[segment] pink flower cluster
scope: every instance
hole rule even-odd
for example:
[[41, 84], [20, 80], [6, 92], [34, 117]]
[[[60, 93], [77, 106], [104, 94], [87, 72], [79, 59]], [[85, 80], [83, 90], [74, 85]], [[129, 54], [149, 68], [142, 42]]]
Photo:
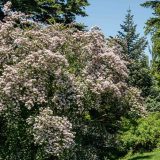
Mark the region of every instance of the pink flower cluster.
[[74, 133], [70, 130], [72, 130], [72, 125], [68, 120], [66, 117], [62, 117], [56, 116], [53, 115], [53, 111], [48, 108], [47, 108], [43, 110], [42, 110], [36, 118], [35, 116], [34, 122], [35, 120], [33, 127], [33, 134], [35, 142], [35, 144], [41, 145], [46, 153], [59, 156], [59, 154], [63, 153], [64, 150], [70, 148], [74, 143]]

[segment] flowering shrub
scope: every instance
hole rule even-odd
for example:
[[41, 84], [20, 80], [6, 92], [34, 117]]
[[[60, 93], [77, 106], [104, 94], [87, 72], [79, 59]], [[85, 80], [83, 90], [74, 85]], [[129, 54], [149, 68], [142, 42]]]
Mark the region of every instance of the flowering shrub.
[[53, 111], [47, 108], [43, 110], [42, 110], [38, 116], [36, 118], [35, 116], [35, 121], [33, 127], [34, 139], [35, 143], [39, 145], [43, 145], [44, 149], [46, 153], [58, 155], [61, 153], [63, 153], [64, 149], [70, 148], [71, 145], [73, 145], [74, 141], [73, 142], [74, 136], [75, 135], [71, 132], [72, 126], [72, 124], [64, 117], [53, 116]]
[[[90, 153], [91, 148], [95, 149], [94, 155], [89, 157], [98, 157], [100, 152], [107, 148], [109, 142], [106, 134], [115, 134], [120, 118], [134, 108], [134, 114], [141, 115], [144, 110], [143, 105], [139, 105], [137, 94], [132, 94], [133, 89], [128, 89], [126, 82], [128, 74], [126, 62], [121, 59], [119, 46], [115, 46], [109, 47], [102, 33], [98, 30], [94, 28], [92, 30], [84, 32], [75, 30], [74, 28], [66, 28], [60, 25], [48, 26], [43, 26], [29, 20], [24, 14], [10, 11], [9, 7], [11, 3], [7, 3], [4, 9], [6, 14], [5, 21], [0, 23], [0, 94], [0, 114], [4, 122], [3, 135], [8, 143], [3, 142], [6, 146], [2, 148], [2, 159], [7, 159], [7, 154], [12, 160], [17, 159], [42, 159], [54, 157], [63, 159], [67, 158], [66, 153], [71, 160], [74, 154], [78, 157], [78, 148], [82, 148], [86, 149], [85, 154]], [[128, 93], [133, 97], [129, 103], [130, 99], [126, 97]], [[72, 154], [68, 154], [71, 147], [74, 147]], [[97, 149], [103, 146], [99, 153]], [[14, 150], [19, 147], [19, 151]], [[17, 147], [18, 141], [20, 145]], [[6, 151], [7, 146], [10, 146]], [[20, 149], [24, 147], [24, 150]]]

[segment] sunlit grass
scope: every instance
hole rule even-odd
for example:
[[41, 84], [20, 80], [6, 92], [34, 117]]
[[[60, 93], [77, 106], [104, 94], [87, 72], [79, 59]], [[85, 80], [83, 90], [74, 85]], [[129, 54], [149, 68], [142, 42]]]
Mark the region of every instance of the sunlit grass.
[[160, 150], [157, 150], [152, 152], [146, 153], [136, 154], [132, 156], [127, 155], [125, 158], [121, 159], [122, 160], [160, 160]]

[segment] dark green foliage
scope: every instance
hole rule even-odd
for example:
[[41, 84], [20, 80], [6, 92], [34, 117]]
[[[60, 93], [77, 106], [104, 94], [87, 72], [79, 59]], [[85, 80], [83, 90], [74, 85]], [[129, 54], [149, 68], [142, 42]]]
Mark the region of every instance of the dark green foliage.
[[151, 0], [153, 1], [150, 0], [148, 1], [147, 1], [144, 3], [140, 5], [147, 8], [150, 8], [155, 9], [159, 4], [159, 0]]
[[150, 8], [153, 10], [153, 17], [150, 18], [146, 23], [146, 28], [145, 26], [146, 34], [151, 34], [152, 46], [152, 71], [154, 75], [160, 84], [160, 31], [159, 33], [160, 27], [160, 1], [158, 0], [154, 1], [148, 1], [142, 4], [143, 7]]
[[160, 89], [158, 85], [157, 83], [156, 85], [157, 80], [154, 85], [152, 87], [150, 94], [146, 99], [146, 106], [148, 111], [151, 112], [160, 112]]
[[160, 88], [159, 90], [160, 82], [160, 36], [159, 32], [160, 26], [160, 1], [156, 0], [152, 1], [146, 1], [145, 3], [141, 4], [143, 7], [150, 8], [153, 10], [153, 17], [152, 17], [146, 22], [146, 26], [145, 28], [146, 34], [150, 34], [151, 35], [152, 45], [152, 52], [151, 50], [152, 56], [152, 75], [154, 76], [155, 80], [154, 85], [151, 90], [151, 92], [149, 96], [146, 100], [147, 109], [152, 112], [155, 111], [160, 111], [160, 98], [159, 94]]
[[149, 95], [151, 91], [151, 88], [153, 84], [153, 80], [152, 75], [150, 69], [145, 61], [145, 58], [144, 60], [144, 64], [143, 61], [139, 62], [135, 61], [131, 62], [131, 63], [128, 67], [130, 71], [130, 73], [129, 84], [140, 89], [142, 91], [141, 95], [144, 97], [150, 96]]
[[[34, 145], [33, 141], [32, 143], [31, 140], [31, 136], [28, 134], [26, 134], [26, 131], [28, 128], [26, 124], [23, 120], [18, 122], [17, 122], [13, 116], [7, 121], [10, 121], [10, 125], [6, 125], [8, 124], [4, 121], [0, 129], [1, 134], [0, 137], [1, 142], [0, 145], [0, 156], [2, 159], [9, 160], [19, 160], [17, 159], [28, 160], [35, 159], [34, 156], [35, 148], [33, 151]], [[1, 117], [1, 121], [3, 120]]]
[[[86, 12], [84, 11], [85, 7], [89, 5], [90, 4], [86, 1], [88, 0], [11, 0], [12, 4], [12, 9], [15, 11], [20, 11], [24, 12], [28, 14], [33, 14], [35, 20], [38, 20], [42, 22], [51, 23], [56, 23], [54, 22], [68, 24], [74, 22], [75, 22], [75, 17], [78, 16], [87, 16]], [[9, 0], [1, 0], [2, 4], [6, 3]]]

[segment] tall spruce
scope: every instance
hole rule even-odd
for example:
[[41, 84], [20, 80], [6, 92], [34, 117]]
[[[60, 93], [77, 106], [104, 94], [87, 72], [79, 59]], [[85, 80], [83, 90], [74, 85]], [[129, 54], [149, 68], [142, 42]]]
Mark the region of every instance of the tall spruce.
[[129, 77], [129, 81], [128, 83], [132, 86], [137, 87], [142, 90], [142, 96], [148, 96], [150, 92], [150, 89], [152, 85], [152, 80], [149, 67], [148, 59], [146, 55], [145, 54], [145, 49], [147, 45], [147, 41], [146, 41], [145, 37], [141, 37], [139, 33], [137, 33], [137, 26], [134, 22], [133, 17], [134, 19], [134, 14], [133, 16], [130, 9], [129, 9], [126, 14], [124, 22], [120, 25], [121, 27], [121, 31], [119, 31], [117, 36], [118, 42], [122, 48], [125, 59], [130, 62], [128, 65], [129, 73], [130, 71]]
[[125, 55], [127, 55], [128, 58], [133, 60], [137, 60], [141, 59], [142, 56], [146, 47], [147, 43], [147, 42], [144, 37], [140, 37], [140, 34], [136, 33], [137, 24], [136, 26], [134, 23], [133, 18], [134, 16], [132, 14], [130, 9], [127, 11], [127, 15], [125, 17], [125, 21], [120, 25], [121, 27], [121, 31], [118, 32], [118, 38], [120, 39], [120, 43], [123, 48], [123, 51]]

